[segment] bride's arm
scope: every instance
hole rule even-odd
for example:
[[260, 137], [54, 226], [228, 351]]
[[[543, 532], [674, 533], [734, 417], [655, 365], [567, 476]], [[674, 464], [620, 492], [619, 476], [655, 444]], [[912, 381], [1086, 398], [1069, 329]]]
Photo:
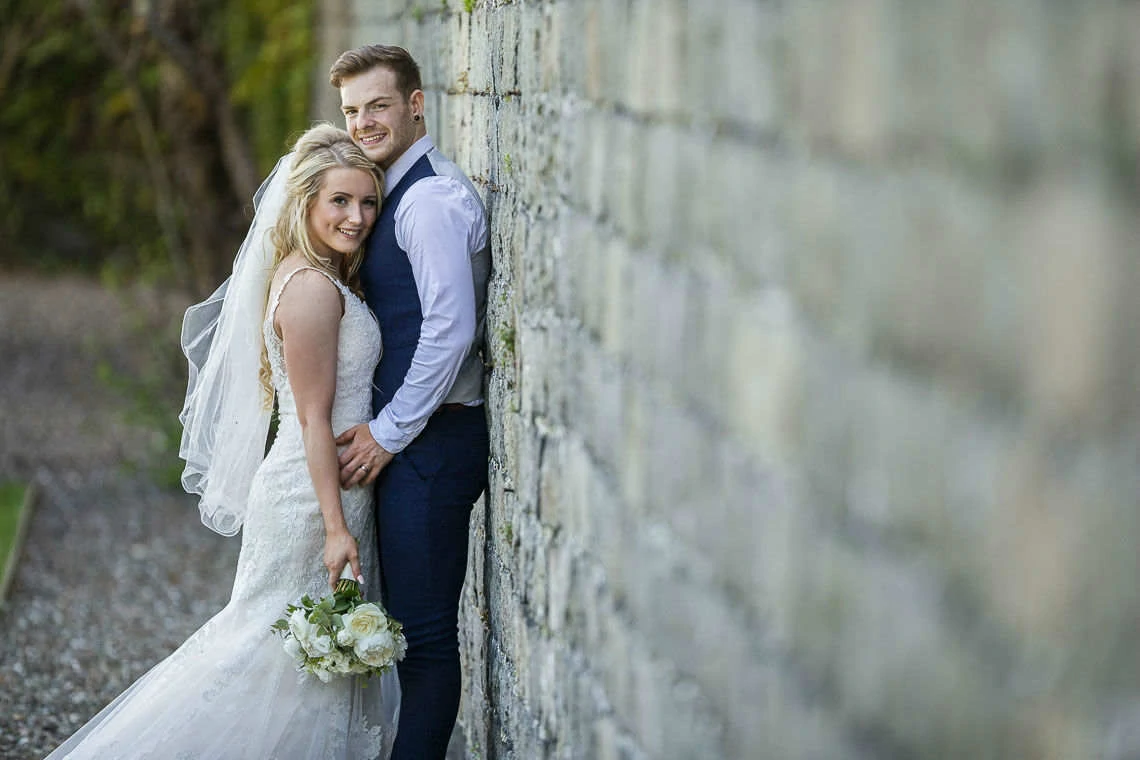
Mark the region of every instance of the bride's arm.
[[339, 468], [331, 420], [331, 414], [336, 388], [337, 342], [343, 307], [341, 294], [325, 276], [315, 271], [300, 271], [285, 286], [275, 314], [275, 322], [283, 341], [286, 370], [296, 403], [308, 467], [322, 514], [326, 533], [324, 561], [330, 573], [330, 585], [334, 586], [346, 563], [351, 563], [354, 577], [361, 578], [356, 542], [349, 532], [343, 515], [339, 487]]

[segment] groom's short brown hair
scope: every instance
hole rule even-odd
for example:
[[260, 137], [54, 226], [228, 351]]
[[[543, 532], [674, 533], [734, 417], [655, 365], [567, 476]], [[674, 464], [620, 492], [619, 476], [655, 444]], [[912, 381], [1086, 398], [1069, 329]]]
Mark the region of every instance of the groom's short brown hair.
[[343, 52], [330, 69], [330, 82], [333, 87], [339, 88], [344, 80], [366, 72], [377, 67], [385, 67], [395, 74], [397, 88], [407, 100], [414, 91], [422, 89], [421, 77], [419, 67], [407, 50], [398, 46], [374, 44], [363, 46]]

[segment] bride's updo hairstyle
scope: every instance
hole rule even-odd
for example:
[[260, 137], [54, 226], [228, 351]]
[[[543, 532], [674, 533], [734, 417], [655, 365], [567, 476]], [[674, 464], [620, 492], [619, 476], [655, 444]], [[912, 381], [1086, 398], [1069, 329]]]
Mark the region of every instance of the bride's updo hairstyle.
[[293, 149], [294, 161], [286, 182], [286, 199], [271, 239], [275, 247], [274, 267], [293, 251], [300, 252], [310, 265], [334, 275], [353, 288], [357, 288], [356, 276], [362, 261], [364, 249], [363, 243], [352, 255], [344, 257], [339, 268], [334, 266], [331, 260], [317, 253], [309, 237], [307, 223], [310, 210], [324, 182], [325, 175], [330, 169], [343, 168], [359, 169], [370, 174], [375, 184], [378, 203], [383, 196], [383, 176], [380, 170], [357, 146], [346, 131], [327, 123], [321, 123], [306, 131], [296, 142]]

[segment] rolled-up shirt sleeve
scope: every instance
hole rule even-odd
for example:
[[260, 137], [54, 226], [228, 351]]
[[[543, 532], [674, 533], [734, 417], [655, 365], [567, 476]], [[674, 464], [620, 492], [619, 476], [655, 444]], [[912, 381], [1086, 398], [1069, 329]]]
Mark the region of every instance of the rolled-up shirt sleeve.
[[481, 206], [462, 183], [447, 176], [435, 176], [418, 181], [403, 195], [394, 217], [397, 244], [407, 253], [417, 288], [423, 318], [418, 344], [403, 383], [369, 426], [373, 436], [382, 447], [392, 453], [399, 453], [422, 431], [430, 417], [447, 396], [476, 337], [476, 301], [471, 260], [472, 253], [486, 245], [487, 229]]

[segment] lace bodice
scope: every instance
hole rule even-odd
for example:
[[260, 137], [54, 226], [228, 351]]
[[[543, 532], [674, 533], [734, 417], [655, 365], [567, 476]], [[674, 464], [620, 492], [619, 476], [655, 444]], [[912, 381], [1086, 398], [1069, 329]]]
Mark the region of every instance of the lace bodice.
[[337, 390], [332, 413], [333, 430], [337, 432], [370, 418], [372, 373], [380, 355], [381, 341], [376, 320], [363, 301], [341, 282], [314, 268], [300, 267], [289, 274], [271, 297], [266, 313], [263, 330], [280, 417], [278, 436], [299, 436], [295, 401], [286, 374], [282, 342], [274, 330], [273, 321], [281, 296], [291, 279], [302, 271], [314, 271], [328, 277], [341, 293], [344, 300], [344, 314], [341, 319], [338, 343]]

